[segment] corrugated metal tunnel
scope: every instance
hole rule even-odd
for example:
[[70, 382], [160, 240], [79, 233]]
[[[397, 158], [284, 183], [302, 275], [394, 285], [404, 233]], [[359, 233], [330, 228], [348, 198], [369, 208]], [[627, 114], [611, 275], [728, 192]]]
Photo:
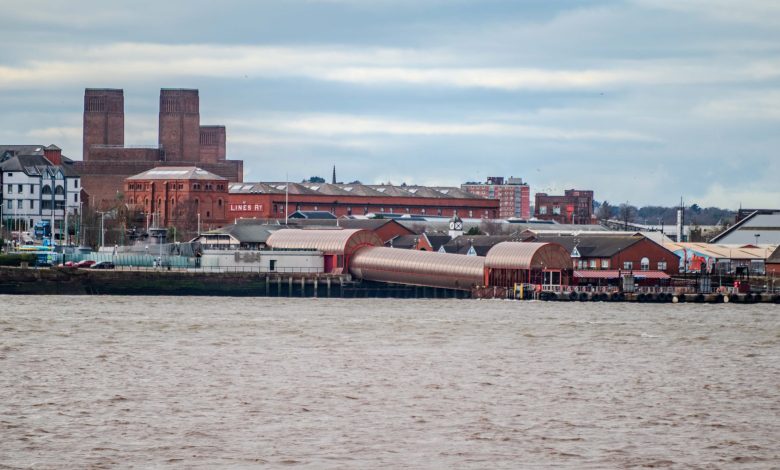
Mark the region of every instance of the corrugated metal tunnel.
[[484, 268], [485, 258], [472, 256], [380, 247], [367, 247], [359, 249], [353, 256], [350, 265], [350, 273], [358, 278], [373, 281], [416, 285], [452, 289], [469, 290], [474, 286], [481, 286], [484, 282]]

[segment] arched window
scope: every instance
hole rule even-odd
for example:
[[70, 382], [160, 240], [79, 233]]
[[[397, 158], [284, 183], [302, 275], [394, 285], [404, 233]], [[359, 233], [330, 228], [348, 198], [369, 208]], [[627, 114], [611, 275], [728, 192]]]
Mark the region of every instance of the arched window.
[[48, 185], [44, 185], [41, 191], [42, 196], [43, 195], [50, 195], [52, 194], [51, 187]]
[[57, 185], [55, 189], [55, 195], [64, 195], [65, 192], [63, 186], [59, 185]]
[[222, 207], [222, 199], [218, 199], [218, 207]]
[[641, 260], [641, 269], [642, 271], [646, 271], [649, 270], [650, 264], [650, 262], [648, 258], [647, 257], [643, 257]]

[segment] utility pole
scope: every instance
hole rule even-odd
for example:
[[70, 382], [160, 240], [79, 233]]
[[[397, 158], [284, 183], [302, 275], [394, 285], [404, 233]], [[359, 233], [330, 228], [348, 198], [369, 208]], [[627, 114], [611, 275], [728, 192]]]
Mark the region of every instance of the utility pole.
[[289, 191], [289, 178], [288, 174], [286, 174], [285, 195], [285, 206], [284, 210], [285, 214], [285, 225], [288, 225], [288, 213]]

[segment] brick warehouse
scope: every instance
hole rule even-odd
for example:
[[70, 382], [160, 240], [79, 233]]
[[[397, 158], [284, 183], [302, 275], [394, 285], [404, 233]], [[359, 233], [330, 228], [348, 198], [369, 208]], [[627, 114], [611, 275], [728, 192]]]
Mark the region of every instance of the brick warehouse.
[[339, 216], [379, 214], [434, 216], [450, 217], [456, 213], [462, 217], [493, 219], [498, 218], [500, 200], [480, 197], [457, 188], [441, 187], [346, 184], [290, 183], [289, 190], [285, 190], [286, 183], [268, 183], [231, 183], [229, 189], [229, 203], [228, 216], [232, 219], [248, 218], [269, 219], [284, 219], [286, 205], [290, 213], [297, 211], [327, 211]]
[[180, 229], [196, 230], [197, 220], [201, 221], [201, 228], [208, 229], [224, 225], [227, 221], [228, 181], [224, 178], [196, 167], [157, 167], [126, 179], [124, 187], [126, 204], [143, 212], [148, 220], [153, 213], [157, 222], [161, 227], [175, 226]]
[[591, 190], [580, 190], [572, 189], [565, 191], [563, 196], [557, 195], [549, 195], [545, 193], [537, 193], [535, 196], [535, 209], [534, 216], [541, 220], [551, 220], [563, 224], [594, 224], [598, 223], [593, 213], [593, 202], [594, 192]]
[[83, 187], [92, 207], [108, 207], [117, 203], [117, 197], [127, 178], [161, 166], [196, 166], [233, 182], [243, 182], [243, 161], [226, 159], [226, 130], [224, 126], [202, 126], [200, 122], [198, 89], [160, 89], [160, 99], [157, 147], [126, 147], [124, 140], [124, 102], [123, 89], [85, 89], [83, 129], [83, 161], [74, 163], [75, 170], [81, 174]]

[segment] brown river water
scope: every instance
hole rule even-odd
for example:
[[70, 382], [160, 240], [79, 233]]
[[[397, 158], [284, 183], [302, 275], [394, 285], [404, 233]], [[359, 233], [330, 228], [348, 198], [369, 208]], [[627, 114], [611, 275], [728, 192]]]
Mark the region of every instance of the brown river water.
[[780, 468], [780, 306], [764, 304], [736, 305], [566, 303], [448, 300], [379, 300], [162, 297], [0, 297], [0, 468], [303, 468], [308, 469], [439, 468], [443, 469], [554, 468]]

